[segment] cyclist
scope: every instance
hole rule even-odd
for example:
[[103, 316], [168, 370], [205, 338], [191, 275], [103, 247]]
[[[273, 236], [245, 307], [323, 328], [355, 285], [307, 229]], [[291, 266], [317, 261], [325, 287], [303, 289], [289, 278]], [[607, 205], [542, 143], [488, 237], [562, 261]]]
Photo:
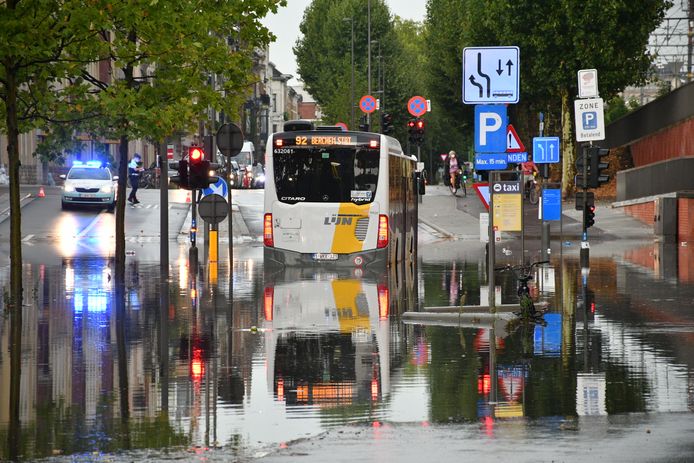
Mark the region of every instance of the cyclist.
[[459, 166], [455, 151], [451, 150], [448, 156], [448, 161], [450, 180], [450, 185], [454, 187], [456, 186], [455, 180], [457, 173], [458, 175]]
[[521, 169], [525, 186], [526, 194], [532, 186], [532, 181], [535, 176], [539, 174], [539, 171], [536, 165], [532, 160], [528, 160], [528, 161], [521, 163]]

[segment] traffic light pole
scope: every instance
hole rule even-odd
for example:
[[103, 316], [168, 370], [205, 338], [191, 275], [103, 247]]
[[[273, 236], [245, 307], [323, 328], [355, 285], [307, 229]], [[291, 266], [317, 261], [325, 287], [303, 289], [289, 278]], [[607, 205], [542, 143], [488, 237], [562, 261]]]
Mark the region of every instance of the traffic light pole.
[[197, 197], [198, 189], [191, 189], [191, 195], [192, 199], [191, 204], [191, 217], [192, 215], [190, 235], [191, 245], [189, 252], [189, 259], [190, 271], [192, 275], [197, 275], [198, 249], [196, 246], [197, 224], [197, 203], [198, 199]]
[[[585, 145], [581, 148], [581, 155], [583, 158], [583, 170], [582, 174], [583, 178], [582, 191], [583, 189], [582, 208], [582, 238], [580, 254], [581, 267], [588, 267], [589, 257], [589, 245], [586, 219], [587, 215], [588, 199], [588, 166], [587, 149]], [[592, 142], [590, 142], [590, 146], [592, 146]]]

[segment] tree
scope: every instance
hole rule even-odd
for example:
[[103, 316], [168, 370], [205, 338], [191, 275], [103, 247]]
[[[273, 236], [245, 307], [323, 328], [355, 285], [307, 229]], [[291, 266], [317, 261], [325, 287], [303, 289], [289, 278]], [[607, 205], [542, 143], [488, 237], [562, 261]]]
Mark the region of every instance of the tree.
[[[246, 2], [206, 0], [193, 2], [136, 0], [131, 2], [114, 4], [105, 1], [89, 7], [102, 12], [92, 26], [99, 32], [100, 39], [88, 55], [75, 55], [74, 60], [88, 63], [73, 83], [87, 83], [91, 88], [79, 102], [79, 110], [85, 117], [80, 128], [93, 135], [119, 140], [118, 171], [119, 176], [116, 212], [115, 282], [124, 282], [125, 263], [125, 237], [124, 222], [129, 140], [144, 138], [160, 140], [178, 130], [194, 130], [199, 120], [205, 120], [208, 107], [231, 114], [236, 112], [251, 82], [251, 59], [255, 47], [264, 47], [272, 36], [258, 20], [273, 10], [284, 0], [255, 0]], [[213, 88], [210, 84], [213, 80], [219, 83]]]
[[[646, 50], [649, 35], [661, 21], [670, 2], [665, 0], [650, 0], [640, 3], [638, 9], [628, 0], [589, 0], [579, 3], [569, 0], [548, 1], [524, 0], [491, 0], [480, 7], [479, 2], [444, 0], [428, 0], [429, 14], [427, 28], [430, 34], [442, 30], [441, 24], [451, 21], [448, 31], [461, 30], [460, 36], [452, 32], [448, 40], [442, 33], [427, 48], [429, 53], [467, 46], [514, 45], [520, 48], [521, 78], [520, 103], [512, 112], [514, 116], [523, 120], [522, 126], [530, 130], [530, 122], [538, 111], [546, 112], [545, 132], [562, 131], [563, 153], [563, 188], [565, 193], [572, 188], [575, 151], [572, 127], [573, 114], [570, 98], [577, 93], [576, 73], [579, 69], [594, 68], [598, 70], [601, 96], [608, 100], [626, 86], [643, 82], [647, 77], [652, 59]], [[450, 91], [457, 91], [461, 86], [456, 80]], [[433, 57], [434, 61], [440, 62], [446, 57]], [[455, 114], [455, 109], [444, 107], [451, 114]], [[436, 73], [438, 69], [430, 69], [431, 74]], [[443, 94], [445, 86], [437, 92]]]
[[[78, 68], [76, 64], [64, 58], [65, 51], [71, 48], [89, 48], [95, 35], [89, 26], [94, 19], [95, 10], [84, 9], [82, 1], [29, 1], [9, 0], [0, 5], [0, 110], [2, 114], [2, 130], [7, 134], [10, 187], [10, 264], [11, 268], [9, 302], [12, 318], [12, 341], [21, 341], [23, 289], [22, 280], [21, 220], [19, 181], [19, 135], [33, 129], [39, 122], [38, 117], [49, 108], [66, 101], [81, 90], [78, 86], [67, 88], [60, 85], [62, 80], [75, 74]], [[12, 349], [11, 368], [14, 374], [10, 394], [10, 430], [19, 429], [19, 380], [14, 381], [14, 376], [20, 374], [20, 348]], [[19, 439], [11, 431], [8, 437], [11, 457], [15, 458]]]

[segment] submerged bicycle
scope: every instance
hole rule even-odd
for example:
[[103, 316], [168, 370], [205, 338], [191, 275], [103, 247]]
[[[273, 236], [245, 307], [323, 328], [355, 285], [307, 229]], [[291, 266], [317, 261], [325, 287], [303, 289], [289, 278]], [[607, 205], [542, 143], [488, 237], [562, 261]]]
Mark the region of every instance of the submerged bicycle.
[[537, 310], [530, 294], [528, 282], [533, 279], [533, 269], [538, 266], [549, 263], [549, 261], [540, 261], [529, 264], [522, 264], [514, 266], [507, 265], [503, 267], [495, 268], [495, 271], [503, 272], [506, 271], [517, 271], [518, 288], [517, 292], [519, 300], [520, 312], [514, 313], [522, 319], [535, 322], [542, 325], [546, 324], [543, 318], [543, 311]]

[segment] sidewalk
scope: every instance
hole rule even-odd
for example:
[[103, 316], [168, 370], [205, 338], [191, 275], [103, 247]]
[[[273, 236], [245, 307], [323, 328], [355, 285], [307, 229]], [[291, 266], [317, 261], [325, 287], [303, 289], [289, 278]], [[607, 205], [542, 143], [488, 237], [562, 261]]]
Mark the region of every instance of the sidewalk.
[[[429, 185], [419, 208], [420, 227], [427, 231], [432, 230], [437, 237], [455, 240], [480, 240], [479, 214], [486, 211], [474, 189], [469, 187], [467, 197], [461, 197], [461, 192], [454, 198], [447, 187], [439, 185]], [[653, 228], [627, 215], [621, 210], [612, 208], [611, 202], [596, 203], [595, 225], [588, 230], [590, 239], [596, 241], [627, 240], [652, 240], [654, 237]], [[575, 210], [574, 201], [564, 201], [562, 205], [562, 222], [551, 222], [551, 239], [580, 241], [582, 236], [582, 211]], [[524, 227], [526, 239], [539, 239], [541, 227], [538, 217], [538, 205], [531, 205], [526, 201], [524, 205]], [[504, 238], [514, 239], [517, 233], [504, 234]]]

